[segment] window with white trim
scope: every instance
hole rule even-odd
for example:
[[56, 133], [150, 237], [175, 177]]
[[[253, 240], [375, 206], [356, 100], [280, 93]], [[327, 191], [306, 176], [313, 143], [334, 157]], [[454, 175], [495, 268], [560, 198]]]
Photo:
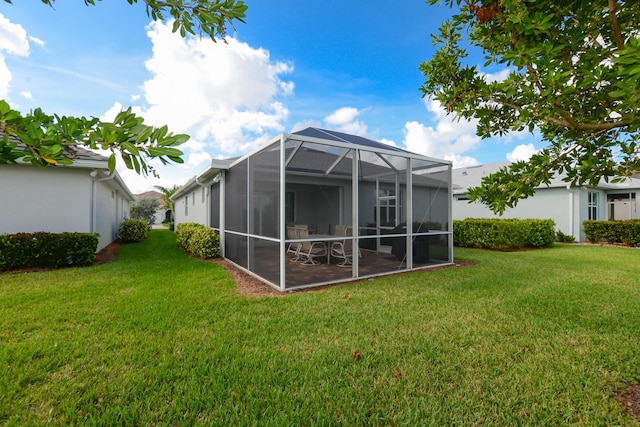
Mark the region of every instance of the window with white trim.
[[596, 192], [590, 192], [592, 191], [588, 192], [588, 219], [591, 220], [597, 220], [598, 218], [598, 193]]

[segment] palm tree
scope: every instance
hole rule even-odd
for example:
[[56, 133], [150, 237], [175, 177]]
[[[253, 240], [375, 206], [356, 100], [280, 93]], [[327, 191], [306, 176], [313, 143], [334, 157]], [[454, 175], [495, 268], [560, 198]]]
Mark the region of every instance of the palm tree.
[[180, 187], [179, 185], [175, 185], [169, 188], [161, 186], [155, 186], [155, 188], [159, 190], [162, 194], [161, 199], [165, 205], [171, 212], [171, 217], [173, 220], [174, 207], [174, 203], [170, 198]]

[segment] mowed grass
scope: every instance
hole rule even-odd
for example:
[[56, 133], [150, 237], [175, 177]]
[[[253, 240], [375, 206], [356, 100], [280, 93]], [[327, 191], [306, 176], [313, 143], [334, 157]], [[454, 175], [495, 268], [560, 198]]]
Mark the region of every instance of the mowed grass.
[[145, 243], [121, 246], [116, 261], [93, 267], [32, 273], [0, 275], [0, 424], [13, 425], [296, 425], [509, 425], [587, 425], [638, 425], [613, 396], [628, 383], [640, 383], [640, 250], [562, 244], [543, 250], [508, 253], [455, 249], [456, 258], [476, 262], [475, 266], [400, 274], [313, 292], [261, 298], [243, 297], [226, 271], [214, 263], [187, 258], [177, 247], [172, 231], [154, 229]]

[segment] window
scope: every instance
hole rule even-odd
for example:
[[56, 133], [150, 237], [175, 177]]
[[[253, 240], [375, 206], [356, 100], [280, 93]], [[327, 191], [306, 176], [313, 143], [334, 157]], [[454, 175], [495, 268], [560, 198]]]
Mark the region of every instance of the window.
[[588, 192], [588, 219], [591, 220], [597, 220], [598, 218], [598, 193], [596, 192]]
[[192, 205], [195, 205], [195, 192], [196, 191], [192, 192]]
[[184, 203], [185, 209], [185, 216], [188, 216], [188, 195], [185, 199]]
[[402, 189], [400, 192], [400, 201], [396, 196], [395, 189], [388, 189], [380, 188], [378, 195], [378, 201], [380, 216], [380, 224], [387, 226], [396, 226], [396, 215], [399, 214], [399, 218], [402, 218], [402, 199], [404, 195]]
[[609, 215], [608, 220], [631, 220], [636, 219], [636, 192], [630, 192], [628, 193], [613, 193], [607, 195], [607, 202]]

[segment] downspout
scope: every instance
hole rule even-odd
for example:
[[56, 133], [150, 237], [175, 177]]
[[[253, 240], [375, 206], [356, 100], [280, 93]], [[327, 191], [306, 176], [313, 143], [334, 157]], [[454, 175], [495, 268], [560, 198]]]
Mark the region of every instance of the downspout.
[[[566, 187], [566, 188], [570, 195], [569, 200], [569, 228], [571, 235], [575, 237], [574, 222], [574, 193], [569, 183]], [[580, 240], [580, 236], [578, 236], [578, 240]]]

